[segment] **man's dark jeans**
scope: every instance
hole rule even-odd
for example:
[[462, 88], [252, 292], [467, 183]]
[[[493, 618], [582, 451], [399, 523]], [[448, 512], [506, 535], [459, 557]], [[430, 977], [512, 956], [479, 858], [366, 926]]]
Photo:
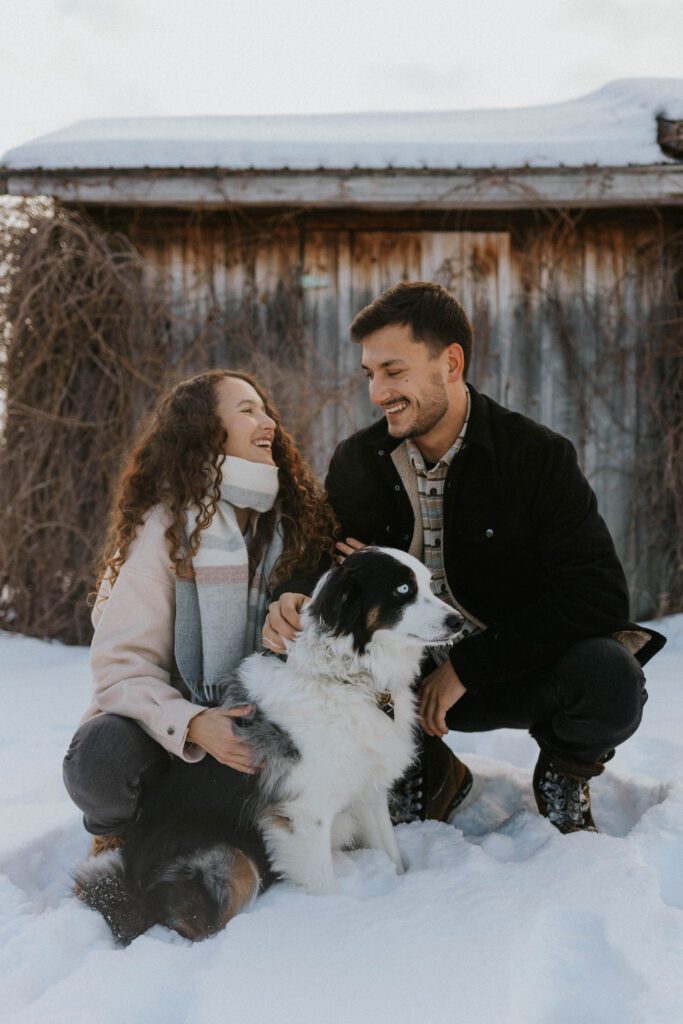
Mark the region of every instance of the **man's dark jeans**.
[[544, 670], [511, 682], [498, 683], [494, 680], [475, 694], [466, 693], [447, 713], [446, 720], [450, 730], [468, 732], [485, 731], [500, 728], [528, 729], [543, 749], [567, 762], [589, 766], [608, 759], [614, 748], [632, 735], [640, 724], [643, 706], [647, 698], [644, 673], [636, 660], [618, 641], [608, 638], [594, 638], [579, 642], [566, 651], [556, 663]]
[[132, 719], [112, 714], [105, 714], [89, 721], [79, 728], [73, 738], [63, 764], [64, 783], [71, 798], [84, 814], [84, 825], [87, 831], [96, 835], [121, 835], [138, 816], [141, 798], [146, 787], [155, 782], [171, 763], [171, 756]]

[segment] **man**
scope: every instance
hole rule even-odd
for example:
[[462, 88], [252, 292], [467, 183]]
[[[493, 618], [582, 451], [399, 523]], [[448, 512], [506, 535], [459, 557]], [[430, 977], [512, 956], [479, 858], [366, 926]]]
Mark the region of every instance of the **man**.
[[[332, 458], [325, 486], [346, 540], [337, 544], [342, 557], [364, 544], [382, 544], [411, 551], [432, 570], [434, 592], [465, 615], [465, 628], [449, 652], [431, 651], [420, 686], [420, 717], [424, 735], [419, 761], [398, 788], [394, 819], [449, 818], [469, 790], [472, 775], [441, 740], [449, 730], [476, 731], [505, 727], [528, 729], [541, 748], [532, 783], [539, 810], [561, 831], [594, 830], [588, 780], [602, 772], [615, 747], [637, 730], [646, 696], [641, 665], [664, 644], [660, 635], [629, 624], [627, 585], [610, 536], [569, 440], [478, 393], [467, 381], [473, 341], [471, 327], [462, 308], [444, 288], [426, 281], [392, 287], [357, 315], [351, 326], [352, 340], [360, 345], [371, 401], [383, 411], [383, 420], [341, 442]], [[295, 638], [303, 595], [286, 594], [271, 606], [263, 638], [273, 650], [282, 650], [282, 637]]]

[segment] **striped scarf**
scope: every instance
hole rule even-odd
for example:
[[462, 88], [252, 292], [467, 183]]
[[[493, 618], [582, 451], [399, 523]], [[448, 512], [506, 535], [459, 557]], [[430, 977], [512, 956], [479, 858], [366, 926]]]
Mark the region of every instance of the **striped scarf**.
[[[200, 535], [200, 546], [192, 561], [194, 579], [176, 578], [175, 661], [195, 703], [220, 704], [224, 686], [242, 658], [260, 648], [261, 629], [265, 619], [271, 573], [284, 547], [279, 517], [250, 584], [247, 540], [239, 527], [235, 508], [249, 508], [252, 512], [249, 532], [253, 535], [259, 514], [273, 508], [278, 492], [277, 467], [226, 456], [222, 468], [221, 496], [211, 523]], [[188, 514], [188, 532], [192, 514], [191, 510]]]

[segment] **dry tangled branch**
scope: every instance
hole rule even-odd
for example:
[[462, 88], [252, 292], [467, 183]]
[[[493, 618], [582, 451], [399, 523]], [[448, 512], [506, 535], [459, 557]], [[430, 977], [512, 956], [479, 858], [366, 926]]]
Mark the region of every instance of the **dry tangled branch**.
[[683, 238], [679, 236], [663, 252], [656, 253], [662, 292], [644, 332], [647, 342], [641, 348], [638, 379], [647, 399], [651, 425], [643, 444], [653, 455], [640, 466], [643, 493], [642, 512], [650, 525], [653, 555], [660, 564], [656, 567], [663, 586], [657, 613], [662, 615], [683, 609]]
[[90, 635], [85, 597], [92, 584], [92, 572], [107, 515], [113, 480], [139, 414], [146, 409], [169, 370], [171, 339], [163, 308], [144, 281], [140, 257], [123, 238], [106, 238], [77, 217], [58, 214], [52, 217], [33, 216], [26, 231], [11, 234], [4, 256], [10, 265], [10, 287], [4, 298], [4, 317], [8, 323], [0, 380], [6, 399], [6, 421], [0, 459], [0, 481], [3, 522], [0, 548], [3, 582], [0, 609], [0, 625], [25, 632], [83, 643]]
[[563, 361], [562, 378], [570, 394], [578, 445], [588, 447], [598, 432], [598, 419], [608, 424], [613, 444], [633, 451], [632, 466], [621, 471], [631, 473], [629, 487], [634, 499], [624, 515], [630, 526], [629, 544], [637, 549], [631, 560], [640, 566], [642, 580], [656, 581], [656, 589], [639, 593], [639, 602], [651, 613], [659, 616], [683, 609], [683, 237], [676, 233], [650, 239], [630, 253], [609, 287], [591, 290], [576, 288], [570, 301], [556, 266], [548, 267], [542, 298], [543, 312]]
[[341, 389], [333, 383], [320, 385], [326, 374], [303, 331], [298, 286], [283, 287], [269, 308], [267, 323], [247, 289], [238, 308], [202, 310], [177, 302], [169, 285], [155, 274], [124, 236], [105, 233], [72, 211], [22, 210], [22, 228], [0, 236], [0, 264], [9, 268], [0, 302], [1, 345], [0, 390], [6, 398], [6, 415], [0, 453], [0, 507], [3, 513], [0, 540], [0, 627], [74, 643], [88, 642], [91, 632], [87, 602], [120, 465], [139, 424], [165, 385], [211, 366], [226, 365], [251, 370], [276, 398], [288, 427], [306, 449], [321, 407], [337, 398]]

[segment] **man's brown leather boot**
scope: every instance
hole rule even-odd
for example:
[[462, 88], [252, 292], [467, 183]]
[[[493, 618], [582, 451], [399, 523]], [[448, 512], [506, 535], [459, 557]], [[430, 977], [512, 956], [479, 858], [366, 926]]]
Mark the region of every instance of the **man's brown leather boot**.
[[472, 775], [468, 767], [459, 760], [441, 739], [422, 733], [418, 756], [401, 779], [395, 784], [390, 794], [389, 805], [392, 821], [396, 824], [428, 819], [446, 822], [467, 796], [472, 786]]
[[566, 834], [578, 831], [598, 832], [592, 816], [589, 784], [588, 779], [603, 772], [603, 763], [585, 764], [573, 763], [541, 750], [533, 776], [533, 790], [540, 814], [548, 818], [559, 831]]
[[99, 835], [93, 837], [89, 853], [90, 858], [101, 854], [119, 849], [123, 845], [124, 841], [122, 837], [114, 835]]

